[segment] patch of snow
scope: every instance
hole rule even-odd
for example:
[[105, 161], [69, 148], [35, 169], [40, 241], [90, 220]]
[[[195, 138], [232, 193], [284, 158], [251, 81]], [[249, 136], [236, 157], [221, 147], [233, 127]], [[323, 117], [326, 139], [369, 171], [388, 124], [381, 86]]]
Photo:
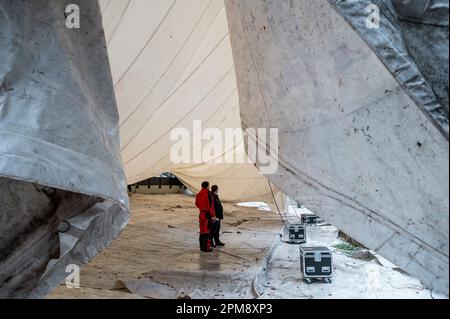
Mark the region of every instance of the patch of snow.
[[289, 244], [285, 241], [286, 231], [283, 237], [283, 241], [275, 250], [264, 272], [259, 275], [259, 291], [262, 299], [270, 298], [327, 299], [373, 299], [383, 298], [392, 299], [439, 299], [448, 297], [433, 292], [423, 287], [417, 279], [397, 270], [395, 266], [382, 257], [375, 254], [376, 259], [364, 259], [352, 258], [334, 248], [336, 244], [346, 243], [337, 237], [338, 231], [334, 226], [319, 226], [315, 227], [307, 227], [307, 236], [308, 242], [304, 246], [328, 246], [333, 252], [333, 268], [334, 276], [332, 284], [320, 281], [309, 284], [304, 281], [300, 268], [299, 245]]
[[265, 211], [270, 212], [272, 211], [268, 205], [267, 203], [263, 202], [242, 202], [244, 203], [240, 203], [236, 204], [237, 206], [242, 207], [256, 208], [261, 211]]

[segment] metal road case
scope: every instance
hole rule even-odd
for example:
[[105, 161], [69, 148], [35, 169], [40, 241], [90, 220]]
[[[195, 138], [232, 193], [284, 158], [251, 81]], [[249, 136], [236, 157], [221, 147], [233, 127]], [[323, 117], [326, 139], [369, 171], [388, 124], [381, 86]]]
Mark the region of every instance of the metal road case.
[[332, 256], [332, 252], [328, 248], [324, 247], [308, 247], [300, 246], [300, 268], [303, 273], [303, 278], [309, 283], [316, 279], [319, 280], [325, 280], [330, 283], [332, 282], [333, 273]]
[[318, 224], [317, 223], [318, 217], [316, 215], [310, 214], [302, 214], [301, 216], [301, 220], [303, 224], [310, 226], [314, 226]]
[[289, 243], [293, 243], [298, 244], [306, 243], [306, 229], [305, 225], [301, 224], [290, 224], [288, 228], [289, 239]]

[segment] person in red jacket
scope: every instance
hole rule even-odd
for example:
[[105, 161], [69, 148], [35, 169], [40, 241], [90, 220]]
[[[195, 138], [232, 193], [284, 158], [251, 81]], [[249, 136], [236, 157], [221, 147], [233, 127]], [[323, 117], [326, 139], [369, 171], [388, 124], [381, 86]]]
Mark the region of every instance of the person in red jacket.
[[206, 181], [201, 184], [202, 188], [198, 194], [197, 194], [195, 203], [199, 211], [199, 220], [200, 234], [199, 238], [200, 246], [201, 251], [208, 252], [212, 251], [211, 246], [210, 233], [211, 227], [215, 220], [214, 200], [212, 194], [209, 189], [210, 186], [208, 181], [207, 183]]

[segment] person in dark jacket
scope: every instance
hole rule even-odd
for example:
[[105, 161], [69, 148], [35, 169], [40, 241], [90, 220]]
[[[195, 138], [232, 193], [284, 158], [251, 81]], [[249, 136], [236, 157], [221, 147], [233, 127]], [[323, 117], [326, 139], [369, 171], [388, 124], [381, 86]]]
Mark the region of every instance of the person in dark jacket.
[[211, 230], [211, 241], [213, 245], [213, 247], [217, 246], [220, 247], [226, 245], [219, 240], [220, 235], [221, 221], [222, 220], [224, 219], [223, 208], [223, 207], [218, 194], [219, 190], [219, 189], [217, 185], [213, 185], [211, 188], [211, 192], [213, 196], [214, 207], [215, 213], [215, 221]]

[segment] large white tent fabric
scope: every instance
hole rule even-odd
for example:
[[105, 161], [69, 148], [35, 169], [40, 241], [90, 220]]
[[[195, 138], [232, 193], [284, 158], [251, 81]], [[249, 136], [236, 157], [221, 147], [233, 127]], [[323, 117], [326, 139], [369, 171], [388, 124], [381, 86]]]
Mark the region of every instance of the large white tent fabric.
[[[174, 163], [169, 156], [174, 142], [170, 140], [170, 132], [177, 127], [187, 128], [194, 135], [193, 120], [202, 120], [202, 128], [219, 128], [224, 133], [225, 128], [241, 128], [238, 96], [226, 12], [223, 0], [169, 0], [159, 1], [137, 0], [104, 0], [100, 2], [120, 117], [121, 150], [128, 182], [132, 184], [165, 172], [175, 173], [191, 190], [197, 190], [204, 179], [221, 186], [221, 197], [226, 200], [268, 200], [272, 196], [266, 180], [251, 163], [226, 164], [200, 163], [189, 165]], [[228, 152], [237, 154], [245, 152], [241, 140], [235, 147], [227, 148], [223, 144], [223, 157]], [[201, 152], [198, 146], [191, 145], [191, 153]]]

